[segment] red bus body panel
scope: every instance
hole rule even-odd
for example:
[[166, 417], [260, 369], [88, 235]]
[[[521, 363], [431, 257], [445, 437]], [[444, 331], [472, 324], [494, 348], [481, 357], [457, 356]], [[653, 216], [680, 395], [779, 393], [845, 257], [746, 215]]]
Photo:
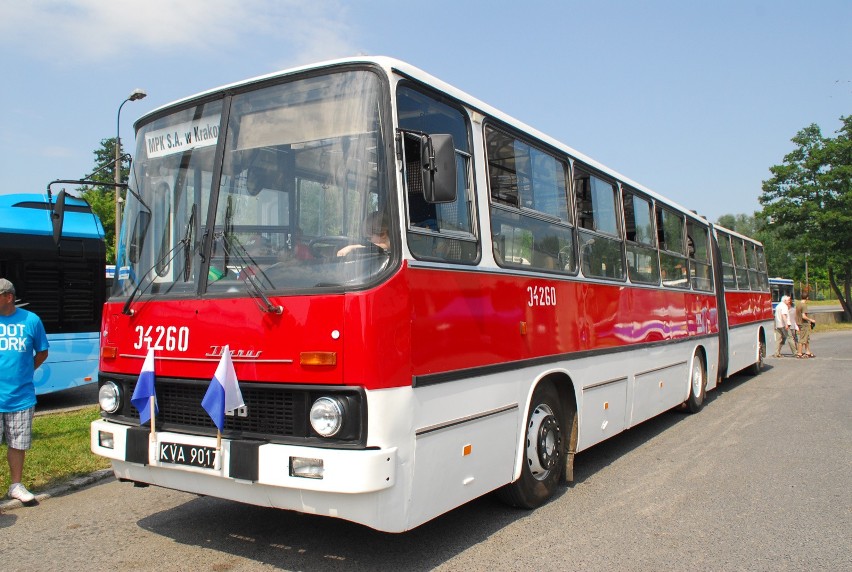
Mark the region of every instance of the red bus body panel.
[[[103, 346], [116, 348], [117, 358], [101, 357], [101, 373], [139, 373], [149, 344], [156, 346], [157, 376], [193, 379], [211, 379], [223, 346], [229, 345], [240, 381], [359, 385], [371, 390], [410, 385], [415, 377], [571, 353], [718, 334], [718, 319], [715, 295], [707, 294], [520, 276], [490, 272], [403, 266], [393, 277], [374, 289], [344, 294], [274, 297], [270, 300], [284, 308], [281, 315], [261, 311], [251, 298], [221, 298], [205, 300], [152, 300], [135, 302], [132, 317], [121, 314], [123, 304], [109, 303], [105, 306]], [[186, 351], [168, 350], [164, 328], [189, 328], [189, 343]], [[335, 352], [335, 366], [310, 366], [299, 363], [302, 352]], [[737, 306], [738, 321], [756, 304], [749, 298]]]
[[769, 320], [773, 319], [771, 303], [771, 299], [768, 292], [725, 291], [725, 298], [729, 327], [735, 327], [751, 323]]

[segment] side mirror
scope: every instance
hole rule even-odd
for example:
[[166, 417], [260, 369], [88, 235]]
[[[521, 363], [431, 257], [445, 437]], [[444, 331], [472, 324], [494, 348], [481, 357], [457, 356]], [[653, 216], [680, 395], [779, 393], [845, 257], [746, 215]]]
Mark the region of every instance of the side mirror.
[[456, 201], [457, 187], [455, 151], [452, 135], [446, 134], [434, 134], [432, 135], [420, 135], [420, 147], [423, 191], [424, 199], [429, 203], [446, 203]]
[[63, 229], [66, 194], [65, 190], [62, 190], [58, 195], [55, 203], [51, 211], [51, 220], [53, 232], [53, 237], [54, 243], [58, 246], [61, 238]]

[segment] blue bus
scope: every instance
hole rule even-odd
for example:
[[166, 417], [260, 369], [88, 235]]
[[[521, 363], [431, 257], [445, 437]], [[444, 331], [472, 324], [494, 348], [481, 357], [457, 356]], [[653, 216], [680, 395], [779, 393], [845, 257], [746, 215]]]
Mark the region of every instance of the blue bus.
[[769, 278], [769, 280], [773, 312], [783, 296], [787, 295], [793, 298], [794, 292], [794, 283], [792, 279], [776, 277], [777, 278]]
[[49, 359], [36, 371], [34, 380], [37, 396], [94, 382], [97, 378], [101, 316], [106, 290], [105, 265], [106, 250], [103, 225], [85, 201], [68, 195], [65, 200], [63, 225], [55, 237], [52, 221], [53, 202], [47, 194], [0, 194], [0, 276], [9, 279], [15, 286], [18, 305], [38, 314], [44, 324], [50, 344]]

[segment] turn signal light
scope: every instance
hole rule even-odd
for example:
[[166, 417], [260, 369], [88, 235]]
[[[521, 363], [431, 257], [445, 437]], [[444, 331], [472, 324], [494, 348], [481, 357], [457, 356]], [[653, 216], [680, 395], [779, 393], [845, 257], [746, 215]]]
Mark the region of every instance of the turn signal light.
[[117, 348], [113, 346], [105, 346], [101, 348], [101, 358], [113, 359], [117, 357]]
[[303, 366], [332, 366], [336, 365], [336, 352], [302, 352], [300, 355], [300, 364]]

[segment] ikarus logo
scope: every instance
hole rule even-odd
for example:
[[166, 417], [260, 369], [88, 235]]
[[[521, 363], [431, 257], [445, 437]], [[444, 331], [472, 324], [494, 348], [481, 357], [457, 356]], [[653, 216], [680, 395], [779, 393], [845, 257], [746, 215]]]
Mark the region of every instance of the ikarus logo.
[[[262, 353], [262, 350], [254, 350], [232, 349], [230, 351], [232, 358], [254, 359], [258, 359]], [[204, 356], [207, 357], [220, 358], [224, 351], [225, 346], [210, 345], [210, 351]]]

